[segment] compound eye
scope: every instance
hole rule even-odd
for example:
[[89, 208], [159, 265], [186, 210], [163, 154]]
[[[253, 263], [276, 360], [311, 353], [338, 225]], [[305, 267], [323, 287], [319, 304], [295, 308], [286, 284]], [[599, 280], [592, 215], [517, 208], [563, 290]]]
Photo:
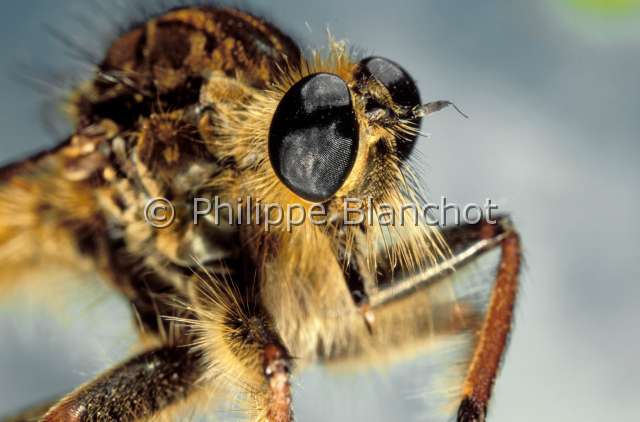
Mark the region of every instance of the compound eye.
[[277, 107], [270, 126], [268, 147], [271, 165], [279, 178], [288, 188], [301, 197], [312, 202], [320, 202], [331, 198], [342, 186], [354, 165], [358, 148], [358, 125], [348, 87], [340, 77], [327, 73], [316, 73], [301, 79], [288, 90]]
[[364, 76], [374, 78], [387, 88], [394, 102], [402, 106], [411, 107], [421, 104], [420, 97], [418, 89], [410, 75], [398, 64], [388, 59], [380, 57], [371, 57], [363, 59], [360, 63], [360, 70]]
[[[360, 76], [366, 78], [373, 78], [386, 87], [394, 102], [403, 107], [412, 108], [421, 104], [420, 94], [414, 81], [408, 73], [397, 63], [385, 58], [373, 56], [363, 59], [360, 63], [359, 70]], [[398, 145], [398, 153], [404, 157], [408, 156], [413, 148], [418, 134], [411, 136], [406, 135], [407, 139], [399, 140]], [[420, 126], [421, 118], [416, 118], [411, 121], [417, 128]]]

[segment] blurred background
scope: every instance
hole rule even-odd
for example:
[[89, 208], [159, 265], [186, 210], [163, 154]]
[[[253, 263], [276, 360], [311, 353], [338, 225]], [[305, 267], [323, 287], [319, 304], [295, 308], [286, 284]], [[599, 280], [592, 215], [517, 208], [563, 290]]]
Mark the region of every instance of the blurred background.
[[[467, 121], [451, 110], [428, 117], [422, 129], [432, 136], [419, 142], [417, 160], [431, 199], [446, 195], [450, 202], [465, 203], [493, 199], [503, 212], [511, 212], [523, 238], [526, 263], [511, 345], [496, 387], [490, 414], [490, 421], [574, 421], [637, 420], [640, 408], [637, 396], [640, 379], [640, 265], [640, 226], [636, 220], [640, 202], [640, 2], [633, 0], [461, 1], [252, 1], [242, 3], [298, 38], [302, 47], [325, 46], [327, 26], [337, 38], [401, 63], [418, 82], [424, 100], [450, 99], [471, 116]], [[22, 82], [20, 76], [36, 68], [64, 83], [87, 70], [50, 36], [47, 26], [66, 34], [95, 32], [77, 39], [98, 57], [114, 34], [112, 21], [128, 22], [117, 2], [72, 0], [60, 1], [34, 0], [5, 2], [0, 19], [0, 161], [4, 163], [53, 144], [67, 131], [51, 111], [56, 92], [44, 94]], [[78, 294], [81, 318], [53, 318], [29, 300], [0, 306], [0, 416], [70, 389], [126, 355], [133, 341], [127, 306], [100, 289]], [[393, 386], [380, 376], [366, 373], [336, 377], [317, 369], [297, 378], [296, 410], [299, 421], [356, 420], [425, 420], [424, 402], [415, 398], [421, 372], [399, 367]]]

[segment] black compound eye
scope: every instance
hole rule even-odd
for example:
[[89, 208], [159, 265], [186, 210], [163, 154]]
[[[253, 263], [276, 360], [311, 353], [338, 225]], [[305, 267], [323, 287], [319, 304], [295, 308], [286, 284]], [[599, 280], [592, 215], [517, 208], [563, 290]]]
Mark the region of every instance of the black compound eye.
[[387, 88], [394, 101], [401, 106], [412, 107], [421, 104], [420, 97], [418, 89], [410, 75], [398, 64], [388, 59], [380, 57], [371, 57], [363, 59], [360, 63], [360, 72], [365, 76], [374, 78]]
[[[416, 85], [411, 76], [397, 63], [388, 59], [374, 56], [363, 59], [360, 63], [359, 70], [360, 77], [369, 78], [373, 78], [386, 87], [395, 103], [403, 107], [412, 108], [421, 104], [420, 94]], [[413, 148], [417, 135], [411, 136], [406, 135], [407, 139], [398, 141], [398, 153], [403, 157], [407, 157]], [[418, 127], [420, 126], [421, 118], [416, 118], [411, 121]]]
[[270, 126], [268, 147], [271, 164], [278, 177], [291, 190], [304, 199], [315, 202], [319, 202], [329, 199], [340, 189], [354, 165], [358, 148], [358, 125], [348, 87], [340, 77], [327, 73], [316, 73], [301, 79], [288, 90], [277, 107]]

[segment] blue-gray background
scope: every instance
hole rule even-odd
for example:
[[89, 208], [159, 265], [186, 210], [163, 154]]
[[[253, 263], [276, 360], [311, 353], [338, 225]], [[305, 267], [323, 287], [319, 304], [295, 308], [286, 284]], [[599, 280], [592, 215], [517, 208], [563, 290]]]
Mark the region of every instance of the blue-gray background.
[[[637, 420], [640, 409], [637, 393], [640, 382], [640, 313], [639, 226], [637, 222], [639, 169], [640, 99], [640, 15], [637, 9], [620, 12], [575, 7], [579, 3], [594, 4], [598, 1], [379, 1], [255, 1], [247, 3], [310, 46], [324, 44], [327, 25], [335, 36], [402, 63], [419, 82], [424, 99], [454, 99], [472, 118], [466, 121], [450, 110], [427, 119], [423, 129], [433, 136], [419, 144], [420, 166], [432, 198], [445, 194], [453, 202], [482, 202], [488, 196], [513, 215], [524, 240], [526, 267], [511, 349], [497, 385], [491, 415], [493, 421], [576, 421]], [[125, 306], [116, 300], [102, 300], [79, 320], [58, 322], [32, 305], [20, 312], [16, 305], [0, 307], [0, 415], [37, 400], [68, 389], [120, 358], [131, 340]], [[100, 9], [80, 0], [57, 1], [33, 0], [3, 4], [0, 26], [0, 160], [5, 162], [54, 143], [56, 131], [64, 134], [64, 125], [44, 129], [41, 116], [50, 114], [51, 102], [18, 80], [34, 68], [58, 69], [61, 80], [82, 70], [82, 65], [65, 55], [64, 49], [52, 41], [46, 25], [70, 34], [95, 29], [99, 34], [78, 39], [98, 56], [100, 43], [110, 38], [108, 21], [121, 15], [109, 1], [98, 1]], [[386, 387], [373, 387], [382, 377], [363, 374], [330, 382], [318, 371], [298, 379], [297, 407], [300, 420], [420, 420], [422, 403]], [[91, 25], [83, 28], [73, 15], [91, 14]]]

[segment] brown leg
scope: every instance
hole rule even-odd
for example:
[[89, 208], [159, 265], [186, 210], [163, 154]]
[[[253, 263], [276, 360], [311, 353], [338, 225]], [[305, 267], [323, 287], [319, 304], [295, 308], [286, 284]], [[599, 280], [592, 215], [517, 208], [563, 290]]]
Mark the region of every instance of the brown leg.
[[285, 349], [277, 343], [269, 343], [264, 348], [264, 373], [267, 380], [269, 391], [267, 414], [268, 422], [289, 422], [293, 420], [293, 415], [291, 405], [290, 367], [290, 360]]
[[42, 422], [105, 421], [134, 421], [147, 418], [184, 399], [194, 391], [194, 387], [201, 374], [201, 364], [197, 356], [189, 352], [188, 348], [168, 346], [143, 353], [123, 363], [76, 390], [64, 398], [44, 415]]
[[485, 420], [487, 406], [490, 398], [492, 389], [510, 333], [514, 307], [518, 290], [518, 279], [521, 256], [519, 237], [512, 231], [501, 242], [502, 253], [500, 266], [491, 298], [487, 315], [479, 335], [478, 343], [468, 372], [463, 391], [464, 397], [459, 407], [457, 421], [462, 422], [481, 422]]
[[455, 369], [455, 384], [447, 385], [448, 390], [461, 392], [455, 396], [458, 422], [483, 422], [491, 392], [508, 340], [518, 288], [518, 278], [520, 267], [520, 240], [507, 218], [502, 217], [495, 226], [484, 222], [444, 230], [443, 234], [453, 254], [436, 267], [427, 268], [415, 274], [403, 274], [367, 293], [360, 305], [361, 317], [348, 320], [350, 341], [345, 349], [334, 351], [331, 356], [323, 357], [330, 363], [352, 359], [374, 361], [380, 356], [384, 361], [411, 355], [417, 348], [435, 345], [448, 338], [464, 338], [466, 346], [464, 356]]
[[[462, 389], [462, 396], [457, 415], [457, 422], [484, 422], [494, 382], [500, 367], [509, 337], [518, 289], [518, 278], [520, 270], [521, 253], [519, 236], [513, 229], [509, 220], [503, 216], [495, 226], [484, 222], [473, 225], [463, 226], [444, 231], [444, 235], [453, 253], [449, 263], [456, 270], [472, 262], [481, 255], [495, 248], [500, 248], [501, 255], [492, 290], [483, 320], [477, 335], [477, 340]], [[407, 289], [419, 289], [420, 285], [427, 286], [448, 275], [452, 270], [445, 267], [442, 271], [422, 280], [416, 281], [409, 286], [403, 286], [402, 293], [407, 295]], [[397, 295], [389, 294], [382, 290], [379, 298], [375, 297], [370, 298], [370, 303], [382, 305]], [[375, 304], [369, 311], [376, 312]]]
[[[200, 358], [185, 347], [163, 347], [137, 356], [112, 369], [63, 398], [47, 412], [51, 404], [38, 406], [8, 420], [5, 422], [18, 422], [37, 421], [43, 413], [42, 422], [93, 421], [140, 421], [156, 415], [172, 405], [178, 403], [194, 392], [196, 384], [204, 369]], [[270, 422], [292, 422], [293, 418], [290, 379], [291, 361], [287, 351], [266, 328], [266, 324], [256, 318], [252, 318], [246, 332], [251, 339], [260, 343], [263, 375], [267, 389], [264, 399], [266, 419]]]
[[[205, 376], [209, 379], [219, 378], [231, 393], [237, 392], [240, 406], [234, 410], [246, 411], [253, 420], [264, 422], [289, 422], [293, 420], [290, 375], [293, 367], [289, 353], [274, 330], [269, 319], [255, 301], [252, 290], [241, 291], [231, 279], [216, 280], [209, 276], [205, 277], [196, 276], [193, 280], [198, 289], [198, 297], [193, 308], [194, 316], [189, 319], [176, 319], [180, 324], [184, 324], [194, 337], [194, 346], [201, 351], [209, 369]], [[241, 280], [244, 274], [236, 274]]]

